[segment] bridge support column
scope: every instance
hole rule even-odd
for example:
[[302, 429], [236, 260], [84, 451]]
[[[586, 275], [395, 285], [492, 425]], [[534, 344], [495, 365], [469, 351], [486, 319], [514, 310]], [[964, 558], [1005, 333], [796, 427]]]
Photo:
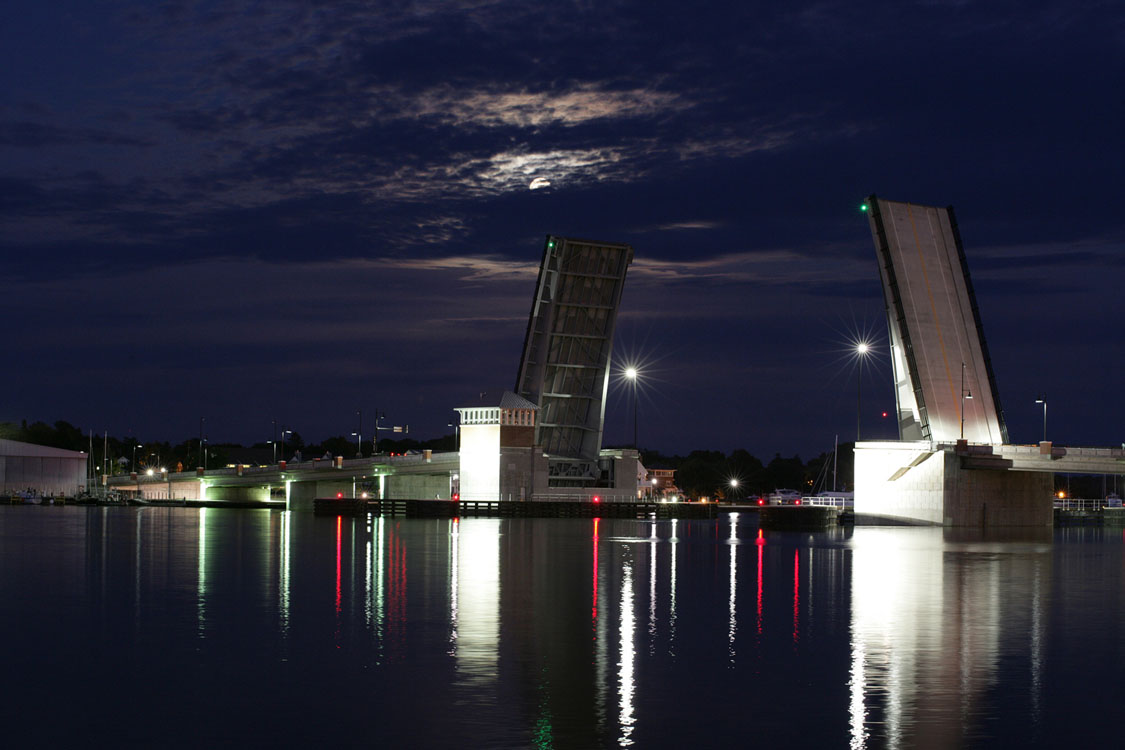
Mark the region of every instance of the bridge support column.
[[1011, 470], [1000, 468], [963, 468], [962, 456], [953, 450], [934, 446], [928, 442], [903, 442], [858, 443], [855, 452], [855, 513], [859, 517], [950, 527], [1049, 527], [1053, 524], [1053, 475], [1049, 473]]

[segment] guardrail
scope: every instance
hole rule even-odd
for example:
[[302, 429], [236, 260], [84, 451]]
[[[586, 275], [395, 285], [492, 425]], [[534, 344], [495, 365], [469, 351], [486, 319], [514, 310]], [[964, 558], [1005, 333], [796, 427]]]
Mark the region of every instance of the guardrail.
[[854, 498], [840, 495], [831, 495], [827, 496], [807, 496], [801, 498], [801, 504], [805, 505], [823, 507], [832, 507], [844, 509], [849, 509], [854, 507]]
[[1107, 499], [1095, 499], [1069, 498], [1055, 500], [1052, 506], [1056, 509], [1074, 511], [1098, 511], [1105, 507], [1113, 507]]

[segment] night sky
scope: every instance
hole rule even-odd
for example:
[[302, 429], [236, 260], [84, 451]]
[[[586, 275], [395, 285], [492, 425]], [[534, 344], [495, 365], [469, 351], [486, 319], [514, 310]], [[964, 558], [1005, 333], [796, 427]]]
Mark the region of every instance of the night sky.
[[[1048, 438], [1075, 445], [1119, 445], [1125, 438], [1124, 13], [1119, 2], [660, 3], [645, 2], [115, 2], [7, 0], [0, 8], [0, 306], [4, 322], [0, 421], [60, 420], [117, 436], [178, 441], [198, 434], [200, 416], [212, 441], [254, 443], [272, 438], [272, 419], [313, 441], [354, 431], [362, 409], [367, 433], [376, 407], [419, 439], [445, 434], [456, 407], [513, 387], [546, 233], [630, 243], [636, 250], [623, 298], [613, 359], [640, 367], [640, 444], [669, 453], [701, 448], [809, 457], [855, 437], [857, 374], [848, 343], [869, 336], [880, 354], [862, 372], [864, 437], [894, 437], [886, 326], [874, 246], [860, 202], [868, 196], [955, 207], [1013, 443], [1038, 441], [1043, 427], [1039, 393], [1048, 399]], [[614, 377], [607, 410], [606, 444], [632, 443], [632, 392]]]

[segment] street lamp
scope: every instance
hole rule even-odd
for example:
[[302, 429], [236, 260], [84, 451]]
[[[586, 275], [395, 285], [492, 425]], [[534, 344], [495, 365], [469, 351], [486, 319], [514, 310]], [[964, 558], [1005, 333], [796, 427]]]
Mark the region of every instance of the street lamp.
[[966, 393], [965, 384], [965, 363], [962, 361], [961, 376], [961, 413], [960, 438], [964, 441], [964, 424], [965, 420], [964, 403], [966, 399], [972, 399], [973, 397], [970, 390]]
[[628, 367], [625, 371], [625, 377], [632, 381], [634, 413], [634, 435], [633, 446], [634, 450], [638, 450], [637, 425], [637, 386], [638, 372], [635, 367]]
[[856, 344], [855, 349], [858, 363], [857, 370], [857, 443], [860, 439], [861, 429], [861, 395], [862, 373], [862, 365], [870, 350], [870, 346], [866, 341], [861, 341]]
[[136, 444], [135, 442], [133, 449], [132, 461], [131, 466], [131, 470], [136, 473], [136, 466], [135, 461], [136, 455], [136, 451], [138, 447], [143, 447], [143, 444]]
[[292, 434], [292, 430], [287, 430], [283, 428], [281, 432], [281, 446], [282, 460], [286, 459], [285, 458], [285, 439], [286, 435]]
[[1047, 402], [1044, 396], [1036, 399], [1035, 403], [1041, 403], [1043, 406], [1043, 437], [1042, 439], [1045, 443], [1046, 439], [1047, 411]]
[[732, 491], [732, 495], [731, 502], [733, 502], [733, 496], [739, 486], [739, 480], [736, 478], [732, 478], [729, 480], [729, 484]]
[[358, 431], [352, 434], [357, 437], [357, 458], [362, 458], [362, 445], [361, 447], [363, 425], [362, 410], [357, 410], [358, 422]]

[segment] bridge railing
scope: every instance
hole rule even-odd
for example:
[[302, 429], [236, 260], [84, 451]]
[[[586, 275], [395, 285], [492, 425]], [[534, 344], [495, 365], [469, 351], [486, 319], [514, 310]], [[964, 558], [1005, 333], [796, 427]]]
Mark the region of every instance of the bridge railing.
[[854, 498], [841, 495], [819, 495], [817, 496], [806, 496], [801, 498], [801, 504], [803, 505], [849, 509], [854, 507]]
[[1053, 504], [1055, 509], [1074, 511], [1093, 511], [1100, 510], [1108, 504], [1106, 500], [1101, 499], [1068, 498], [1055, 500]]

